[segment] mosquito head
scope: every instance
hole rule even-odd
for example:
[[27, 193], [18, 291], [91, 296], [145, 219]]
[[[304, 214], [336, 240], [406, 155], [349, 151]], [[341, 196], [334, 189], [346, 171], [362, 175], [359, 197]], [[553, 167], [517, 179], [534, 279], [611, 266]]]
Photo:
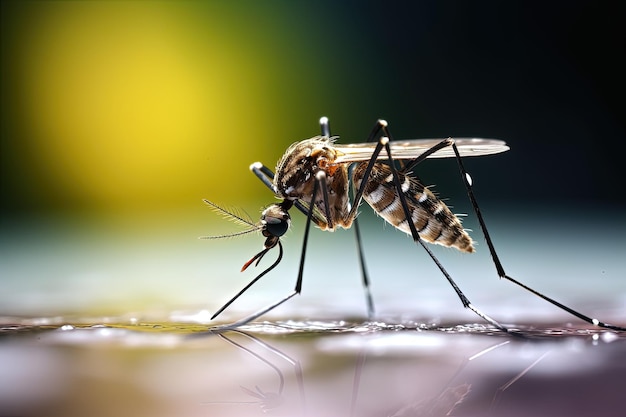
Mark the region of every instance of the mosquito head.
[[268, 207], [262, 212], [259, 226], [262, 234], [266, 239], [263, 250], [258, 253], [243, 265], [241, 271], [245, 270], [252, 264], [258, 265], [261, 260], [271, 249], [280, 244], [280, 239], [289, 229], [291, 220], [288, 211], [293, 205], [292, 200], [283, 200], [283, 202], [277, 204], [273, 204]]
[[270, 249], [276, 246], [280, 238], [286, 233], [290, 226], [290, 216], [288, 210], [294, 204], [289, 200], [285, 200], [282, 202], [277, 204], [273, 204], [268, 207], [262, 212], [260, 222], [262, 234], [266, 237], [265, 248]]

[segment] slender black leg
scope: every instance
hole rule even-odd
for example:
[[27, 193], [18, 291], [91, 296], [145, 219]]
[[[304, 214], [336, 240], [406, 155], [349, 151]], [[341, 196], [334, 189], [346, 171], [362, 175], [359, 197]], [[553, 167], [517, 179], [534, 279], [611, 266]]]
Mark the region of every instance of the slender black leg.
[[[258, 275], [221, 307], [212, 315], [211, 320], [215, 319], [219, 315], [244, 293], [261, 278], [275, 268], [281, 262], [283, 255], [283, 249], [282, 244], [279, 240], [278, 244], [279, 250], [279, 254], [276, 260], [273, 264]], [[251, 171], [269, 188], [273, 190], [272, 180], [275, 174], [268, 168], [257, 161], [250, 166]], [[255, 319], [276, 307], [296, 295], [296, 293], [292, 293], [284, 299], [275, 304], [241, 320], [226, 326], [219, 326], [219, 329], [234, 329]], [[304, 206], [301, 205], [297, 207], [302, 211]], [[305, 237], [308, 231], [308, 228]]]
[[[273, 192], [274, 192], [274, 188], [273, 184], [274, 174], [268, 167], [259, 162], [256, 162], [250, 165], [250, 169], [263, 183], [263, 184]], [[298, 200], [294, 201], [294, 206], [306, 216], [308, 215], [309, 209], [308, 207], [304, 205]], [[315, 218], [312, 220], [317, 223], [321, 227], [322, 225], [316, 222]]]
[[359, 225], [356, 219], [353, 222], [353, 226], [354, 226], [356, 239], [359, 262], [362, 278], [362, 283], [364, 290], [366, 301], [368, 313], [368, 319], [372, 320], [374, 318], [375, 310], [373, 299], [370, 288], [370, 283], [369, 276], [366, 265], [363, 251], [362, 246], [362, 240]]
[[330, 129], [329, 121], [327, 117], [321, 117], [319, 121], [320, 125], [321, 133], [321, 135], [325, 137], [329, 137], [331, 136]]
[[[411, 213], [403, 191], [398, 172], [395, 165], [389, 144], [390, 136], [386, 122], [380, 120], [377, 125], [380, 129], [375, 128], [373, 132], [378, 133], [381, 129], [386, 136], [381, 137], [366, 168], [358, 191], [355, 196], [352, 210], [355, 211], [360, 201], [373, 166], [376, 161], [381, 150], [384, 147], [387, 154], [395, 185], [404, 213], [406, 219], [411, 219]], [[412, 221], [407, 221], [414, 241], [422, 246], [452, 287], [462, 303], [464, 307], [469, 309], [477, 315], [495, 327], [506, 332], [510, 332], [507, 328], [475, 307], [465, 295], [431, 250], [420, 237]], [[451, 142], [443, 141], [438, 144], [433, 149], [426, 151], [427, 156], [438, 150], [451, 144]], [[411, 168], [425, 158], [419, 157], [417, 162], [413, 161], [405, 166]]]
[[364, 172], [362, 181], [358, 189], [353, 197], [352, 205], [350, 213], [349, 213], [347, 218], [356, 219], [356, 215], [363, 196], [364, 190], [374, 165], [384, 145], [380, 141], [374, 150], [371, 158]]
[[440, 142], [429, 149], [413, 160], [405, 164], [401, 172], [406, 173], [410, 172], [415, 166], [426, 159], [431, 155], [439, 150], [452, 145], [453, 141], [450, 139], [445, 139]]
[[[364, 255], [361, 235], [360, 230], [356, 216], [356, 210], [353, 209], [354, 213], [351, 212], [348, 217], [353, 219], [352, 223], [354, 227], [360, 270], [361, 270], [362, 284], [364, 291], [366, 302], [368, 315], [368, 319], [373, 319], [375, 312], [373, 298], [371, 292], [369, 275], [367, 269]], [[331, 135], [329, 121], [325, 116], [320, 119], [320, 128], [322, 136], [330, 137]], [[369, 136], [368, 141], [371, 141], [380, 131], [384, 123], [379, 120], [376, 124]], [[330, 215], [327, 211], [326, 217], [331, 221]], [[325, 194], [325, 201], [328, 201], [328, 199]], [[355, 206], [358, 206], [355, 200]], [[326, 209], [329, 209], [327, 205]]]
[[513, 278], [506, 274], [500, 261], [485, 223], [479, 206], [477, 202], [473, 191], [471, 179], [464, 166], [463, 162], [456, 145], [452, 142], [452, 146], [458, 164], [463, 182], [464, 183], [471, 203], [486, 242], [495, 267], [500, 278], [504, 278], [550, 303], [574, 316], [590, 324], [604, 328], [620, 331], [626, 331], [625, 327], [618, 326], [599, 321], [598, 319], [592, 318], [577, 311], [541, 293]]
[[360, 186], [353, 197], [352, 208], [347, 218], [355, 220], [357, 212], [359, 206], [368, 180], [372, 170], [382, 150], [385, 146], [383, 138], [387, 138], [386, 140], [388, 143], [390, 135], [387, 126], [387, 122], [383, 120], [378, 120], [369, 136], [367, 141], [370, 142], [382, 131], [385, 136], [381, 137], [376, 146], [365, 170], [363, 176]]
[[283, 254], [283, 250], [281, 242], [279, 240], [278, 244], [279, 248], [279, 255], [276, 260], [273, 264], [258, 275], [243, 288], [234, 296], [213, 314], [211, 320], [215, 319], [219, 315], [246, 291], [261, 278], [273, 269], [279, 264], [282, 259]]
[[[510, 332], [507, 328], [472, 305], [470, 301], [464, 294], [460, 288], [430, 249], [420, 237], [413, 222], [409, 220], [407, 222], [409, 226], [413, 240], [420, 244], [428, 254], [438, 268], [448, 281], [461, 301], [464, 307], [469, 309], [492, 325], [505, 332]], [[411, 214], [402, 187], [397, 170], [395, 167], [390, 148], [387, 140], [384, 144], [389, 159], [389, 163], [393, 176], [397, 194], [398, 194], [406, 219], [411, 219]]]
[[[294, 290], [286, 296], [278, 301], [244, 318], [233, 323], [212, 328], [211, 331], [218, 332], [235, 329], [251, 322], [262, 316], [283, 304], [295, 296], [301, 293], [302, 287], [304, 266], [309, 236], [315, 203], [319, 189], [325, 187], [326, 183], [326, 178], [324, 172], [318, 172], [314, 184], [311, 203], [308, 209], [300, 261], [298, 274]], [[277, 262], [255, 279], [245, 288], [237, 294], [234, 298], [236, 298], [255, 282], [263, 275], [275, 266], [280, 259]], [[282, 257], [282, 245], [279, 241], [280, 257]], [[233, 299], [225, 306], [219, 311], [221, 311], [235, 299]]]
[[[467, 191], [470, 202], [477, 218], [498, 275], [500, 278], [504, 278], [574, 316], [588, 323], [604, 328], [621, 331], [626, 331], [626, 328], [602, 322], [598, 320], [585, 315], [541, 293], [511, 277], [505, 272], [487, 228], [479, 206], [477, 202], [473, 191], [471, 178], [464, 166], [463, 161], [456, 145], [452, 139], [448, 139], [441, 142], [425, 152], [417, 158], [407, 163], [401, 172], [406, 173], [433, 153], [448, 146], [452, 147], [458, 164], [462, 179]], [[470, 304], [465, 306], [476, 312], [479, 316], [484, 317], [483, 313], [477, 312], [475, 307]], [[420, 242], [432, 258], [434, 256], [424, 243]], [[397, 190], [399, 182], [396, 175], [395, 180]], [[401, 202], [405, 199], [401, 193]], [[410, 221], [409, 228], [414, 229]], [[394, 167], [392, 163], [392, 171], [393, 173]], [[453, 288], [459, 288], [453, 285]], [[388, 134], [388, 130], [384, 133]]]
[[[585, 315], [549, 297], [518, 281], [506, 274], [497, 254], [493, 243], [488, 231], [472, 188], [471, 178], [464, 167], [463, 162], [455, 143], [453, 139], [446, 139], [431, 148], [415, 159], [405, 164], [400, 172], [406, 174], [413, 168], [432, 154], [448, 146], [453, 148], [460, 170], [462, 179], [465, 186], [474, 211], [477, 217], [495, 267], [500, 278], [504, 278], [550, 303], [578, 318], [588, 323], [604, 328], [621, 331], [626, 331], [626, 328], [602, 322], [598, 320]], [[464, 306], [470, 309], [491, 323], [495, 321], [476, 309], [462, 293], [456, 284], [450, 282], [462, 301]], [[407, 209], [406, 200], [401, 192], [398, 177], [395, 173], [396, 169], [387, 144], [386, 149], [389, 156], [391, 168], [394, 173], [394, 179], [395, 185], [405, 212], [408, 213]], [[451, 280], [448, 275], [443, 269], [430, 250], [420, 238], [419, 242], [449, 281]], [[412, 222], [408, 222], [413, 236], [415, 239], [415, 231]], [[384, 125], [383, 132], [390, 137], [388, 129]], [[367, 171], [365, 175], [370, 175]]]
[[274, 173], [268, 168], [258, 161], [250, 165], [250, 169], [264, 184], [268, 188], [273, 191], [274, 191], [273, 181], [274, 177]]

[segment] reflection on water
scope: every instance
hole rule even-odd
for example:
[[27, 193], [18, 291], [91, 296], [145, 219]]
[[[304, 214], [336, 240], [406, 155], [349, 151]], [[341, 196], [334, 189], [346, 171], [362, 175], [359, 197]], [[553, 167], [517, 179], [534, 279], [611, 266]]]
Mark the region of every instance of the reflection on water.
[[518, 327], [527, 338], [510, 337], [482, 325], [450, 323], [432, 327], [417, 323], [369, 323], [345, 321], [311, 322], [266, 322], [250, 325], [238, 331], [211, 332], [207, 324], [167, 320], [150, 322], [138, 318], [63, 319], [21, 319], [1, 318], [2, 342], [0, 348], [0, 415], [41, 416], [245, 416], [266, 415], [289, 416], [538, 416], [617, 416], [622, 408], [622, 394], [616, 390], [626, 378], [626, 334], [579, 327]]
[[236, 402], [238, 401], [228, 402], [219, 401], [213, 402], [209, 402], [206, 404], [257, 404], [262, 411], [267, 411], [272, 410], [281, 406], [285, 403], [285, 378], [281, 368], [274, 364], [272, 360], [265, 359], [263, 355], [258, 353], [242, 344], [233, 340], [232, 336], [227, 336], [226, 333], [232, 333], [243, 336], [277, 357], [274, 361], [282, 360], [293, 366], [300, 395], [301, 412], [306, 409], [304, 399], [305, 397], [301, 365], [299, 361], [292, 359], [289, 355], [256, 337], [242, 331], [234, 330], [230, 332], [218, 333], [216, 335], [243, 352], [247, 353], [257, 360], [269, 366], [276, 374], [278, 379], [277, 388], [272, 391], [265, 391], [257, 385], [254, 390], [249, 389], [244, 386], [240, 386], [243, 392], [256, 399], [252, 401]]

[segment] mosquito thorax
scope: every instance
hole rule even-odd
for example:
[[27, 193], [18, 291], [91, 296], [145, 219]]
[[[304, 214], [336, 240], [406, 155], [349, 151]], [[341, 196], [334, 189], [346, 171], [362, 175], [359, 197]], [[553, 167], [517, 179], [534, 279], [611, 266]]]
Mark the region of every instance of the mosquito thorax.
[[338, 167], [333, 164], [339, 153], [332, 147], [333, 139], [325, 136], [318, 136], [313, 138], [301, 141], [289, 147], [277, 166], [274, 182], [275, 189], [282, 198], [301, 198], [307, 200], [307, 196], [311, 196], [314, 178], [318, 171], [323, 170], [329, 178], [333, 177]]
[[328, 202], [324, 201], [321, 192], [316, 197], [315, 205], [323, 214], [328, 214], [325, 219], [317, 218], [316, 225], [323, 230], [334, 230], [338, 227], [349, 228], [352, 222], [348, 215], [350, 209], [348, 168], [349, 164], [336, 162], [338, 157], [344, 154], [333, 146], [335, 137], [325, 136], [317, 136], [310, 139], [304, 140], [289, 147], [277, 165], [276, 174], [273, 180], [273, 188], [278, 196], [287, 200], [300, 200], [308, 203], [312, 202], [314, 186], [324, 180], [328, 195]]

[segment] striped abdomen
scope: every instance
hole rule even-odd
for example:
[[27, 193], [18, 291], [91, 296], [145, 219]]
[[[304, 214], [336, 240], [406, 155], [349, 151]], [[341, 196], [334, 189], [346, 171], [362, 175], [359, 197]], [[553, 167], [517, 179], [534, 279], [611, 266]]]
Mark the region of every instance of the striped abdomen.
[[[456, 248], [464, 252], [474, 252], [473, 242], [462, 226], [458, 217], [451, 212], [447, 206], [425, 187], [416, 180], [408, 176], [398, 173], [402, 189], [407, 202], [411, 219], [421, 238], [428, 242]], [[407, 234], [411, 234], [407, 220], [394, 184], [391, 169], [385, 164], [376, 163], [374, 165], [364, 191], [363, 197], [374, 210], [389, 223]], [[368, 163], [363, 161], [354, 168], [353, 179], [356, 190], [360, 187], [363, 175]]]

